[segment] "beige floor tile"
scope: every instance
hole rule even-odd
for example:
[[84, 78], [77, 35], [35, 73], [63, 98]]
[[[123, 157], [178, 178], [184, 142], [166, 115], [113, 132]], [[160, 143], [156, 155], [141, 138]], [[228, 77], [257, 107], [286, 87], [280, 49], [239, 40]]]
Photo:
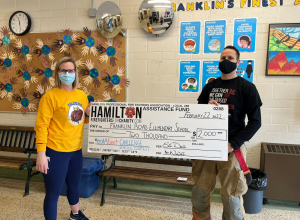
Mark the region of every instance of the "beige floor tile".
[[[100, 208], [100, 203], [101, 189], [99, 189], [89, 198], [80, 198], [81, 207], [86, 215], [92, 220], [112, 220], [116, 219], [121, 220], [143, 220], [148, 219], [163, 220], [190, 220], [192, 215], [191, 210], [191, 203], [189, 199], [162, 196], [111, 190], [106, 190], [106, 204]], [[30, 195], [23, 197], [25, 182], [23, 181], [0, 178], [0, 219], [11, 220], [35, 220], [39, 220], [43, 219], [43, 211], [44, 187], [43, 183], [38, 183], [32, 182], [30, 186]], [[279, 220], [286, 219], [295, 220], [300, 219], [300, 207], [299, 212], [291, 211], [285, 211], [273, 209], [263, 209], [261, 213], [254, 215], [247, 215], [247, 220]], [[67, 220], [69, 216], [69, 208], [66, 196], [60, 196], [58, 204], [58, 220]], [[222, 204], [218, 203], [212, 203], [212, 219], [217, 220], [221, 219], [222, 211]]]

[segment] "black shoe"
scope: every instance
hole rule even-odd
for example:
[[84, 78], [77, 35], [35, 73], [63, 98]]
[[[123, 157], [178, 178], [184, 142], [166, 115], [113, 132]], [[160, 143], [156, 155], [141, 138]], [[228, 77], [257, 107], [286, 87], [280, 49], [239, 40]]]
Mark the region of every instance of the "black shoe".
[[72, 211], [71, 211], [69, 220], [89, 220], [79, 209], [78, 214], [73, 214]]

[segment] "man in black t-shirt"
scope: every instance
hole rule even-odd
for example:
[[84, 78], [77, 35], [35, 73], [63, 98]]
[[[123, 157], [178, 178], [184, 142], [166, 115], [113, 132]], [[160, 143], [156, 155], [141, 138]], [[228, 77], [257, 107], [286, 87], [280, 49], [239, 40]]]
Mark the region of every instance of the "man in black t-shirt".
[[[260, 107], [262, 104], [259, 94], [254, 84], [236, 75], [236, 69], [240, 62], [239, 58], [241, 53], [233, 46], [227, 46], [223, 51], [220, 59], [219, 68], [222, 72], [222, 76], [205, 85], [198, 99], [198, 104], [203, 104], [228, 105], [229, 112], [228, 143], [228, 161], [213, 161], [193, 160], [192, 179], [195, 183], [192, 193], [193, 215], [193, 220], [211, 219], [210, 210], [210, 194], [214, 189], [216, 182], [216, 175], [218, 174], [220, 178], [221, 186], [220, 192], [224, 208], [222, 219], [227, 220], [235, 219], [240, 220], [245, 219], [245, 214], [243, 204], [242, 195], [246, 193], [248, 188], [244, 174], [237, 158], [233, 151], [239, 148], [246, 161], [246, 149], [244, 142], [249, 141], [261, 126], [261, 118]], [[245, 120], [246, 114], [248, 119], [247, 125], [245, 125]]]

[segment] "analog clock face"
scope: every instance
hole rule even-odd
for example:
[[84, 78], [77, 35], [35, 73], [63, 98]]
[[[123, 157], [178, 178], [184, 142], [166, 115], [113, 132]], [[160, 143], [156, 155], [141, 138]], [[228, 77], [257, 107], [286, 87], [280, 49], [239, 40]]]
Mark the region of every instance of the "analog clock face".
[[26, 32], [29, 26], [29, 20], [26, 14], [22, 12], [17, 12], [11, 17], [10, 22], [10, 27], [12, 31], [16, 34], [22, 34]]

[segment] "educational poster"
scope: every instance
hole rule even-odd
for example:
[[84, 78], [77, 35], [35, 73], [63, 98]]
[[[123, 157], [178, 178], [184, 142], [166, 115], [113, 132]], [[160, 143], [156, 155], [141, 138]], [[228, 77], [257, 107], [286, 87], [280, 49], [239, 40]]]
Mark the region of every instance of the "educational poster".
[[205, 21], [205, 25], [204, 42], [204, 54], [217, 53], [221, 53], [225, 47], [226, 25], [226, 20], [212, 20], [208, 21]]
[[[203, 61], [202, 82], [202, 89], [207, 83], [211, 82], [222, 75], [221, 71], [219, 69], [219, 60], [205, 60], [207, 61]], [[253, 83], [254, 73], [254, 63], [255, 63], [253, 59], [249, 60], [241, 60], [236, 72], [238, 76], [239, 76]]]
[[222, 75], [221, 71], [219, 69], [219, 60], [205, 60], [207, 61], [203, 61], [202, 68], [203, 66], [202, 77], [202, 90], [207, 83], [211, 82]]
[[288, 75], [293, 76], [300, 76], [300, 24], [270, 24], [269, 29], [269, 38], [267, 58], [267, 65], [266, 75], [275, 76], [281, 75], [288, 76]]
[[253, 59], [248, 59], [250, 60], [240, 60], [240, 63], [238, 67], [237, 68], [237, 75], [253, 83], [254, 73], [254, 65], [255, 63]]
[[199, 92], [199, 88], [200, 84], [199, 80], [200, 76], [200, 61], [180, 61], [180, 68], [179, 87], [179, 91], [182, 92]]
[[201, 22], [199, 21], [195, 21], [191, 22], [181, 22], [180, 25], [180, 54], [199, 54], [200, 52], [200, 42], [201, 26]]
[[99, 35], [97, 31], [93, 31], [86, 28], [79, 32], [73, 31], [69, 29], [63, 30], [56, 33], [30, 33], [23, 36], [14, 36], [7, 27], [0, 28], [0, 111], [18, 111], [24, 114], [28, 112], [36, 112], [41, 98], [45, 93], [55, 87], [55, 71], [56, 62], [61, 58], [65, 56], [70, 56], [76, 61], [79, 77], [79, 84], [78, 88], [84, 91], [88, 97], [89, 101], [100, 100], [107, 102], [121, 102], [125, 101], [125, 87], [129, 85], [129, 80], [125, 78], [125, 37], [119, 35], [114, 38], [105, 38]]
[[234, 46], [241, 52], [255, 52], [256, 42], [257, 21], [257, 18], [245, 18], [243, 19], [235, 19], [234, 22], [234, 31], [233, 46]]

